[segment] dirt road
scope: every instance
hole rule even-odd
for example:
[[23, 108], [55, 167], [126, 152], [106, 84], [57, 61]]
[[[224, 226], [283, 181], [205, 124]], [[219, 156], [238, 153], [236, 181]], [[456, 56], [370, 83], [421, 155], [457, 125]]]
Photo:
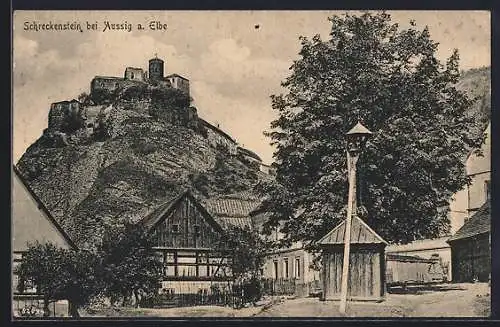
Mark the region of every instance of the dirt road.
[[[348, 302], [347, 316], [352, 317], [488, 317], [490, 313], [490, 287], [485, 283], [477, 283], [475, 284], [459, 284], [437, 285], [430, 287], [411, 287], [407, 290], [396, 290], [392, 293], [387, 295], [386, 301], [381, 303], [357, 302]], [[264, 317], [339, 317], [338, 306], [340, 302], [332, 301], [324, 302], [314, 298], [302, 298], [300, 299], [288, 300], [272, 307], [256, 315]]]

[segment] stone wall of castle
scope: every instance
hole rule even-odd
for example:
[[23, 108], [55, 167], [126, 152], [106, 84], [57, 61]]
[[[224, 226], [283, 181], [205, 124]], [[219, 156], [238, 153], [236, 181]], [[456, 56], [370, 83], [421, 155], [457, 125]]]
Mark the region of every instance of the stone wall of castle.
[[190, 92], [190, 89], [189, 80], [181, 76], [176, 74], [168, 75], [165, 79], [170, 82], [171, 87], [180, 90], [189, 96]]
[[200, 119], [201, 124], [205, 128], [206, 132], [206, 136], [209, 143], [212, 147], [216, 148], [219, 146], [226, 148], [230, 155], [237, 155], [237, 142], [224, 132], [217, 127], [213, 125], [202, 119]]
[[62, 130], [65, 119], [71, 115], [78, 115], [81, 109], [81, 105], [76, 99], [71, 101], [64, 101], [52, 103], [49, 111], [48, 128], [52, 130]]
[[128, 80], [146, 81], [144, 70], [141, 68], [127, 67], [125, 71], [124, 78]]
[[111, 77], [97, 76], [92, 79], [90, 89], [91, 93], [97, 90], [106, 90], [112, 92], [130, 85], [136, 85], [140, 83], [145, 83], [145, 81], [138, 79], [128, 79], [117, 77]]

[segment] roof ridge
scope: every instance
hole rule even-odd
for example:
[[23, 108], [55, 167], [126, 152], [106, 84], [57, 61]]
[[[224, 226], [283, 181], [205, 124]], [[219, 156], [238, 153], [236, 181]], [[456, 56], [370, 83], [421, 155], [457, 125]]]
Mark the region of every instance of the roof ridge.
[[35, 201], [38, 205], [39, 209], [43, 212], [48, 219], [73, 249], [78, 249], [78, 246], [76, 244], [66, 232], [53, 216], [41, 199], [39, 198], [33, 190], [28, 184], [25, 180], [24, 177], [15, 164], [11, 165], [13, 166], [14, 175], [17, 176], [22, 185], [24, 186], [30, 195]]

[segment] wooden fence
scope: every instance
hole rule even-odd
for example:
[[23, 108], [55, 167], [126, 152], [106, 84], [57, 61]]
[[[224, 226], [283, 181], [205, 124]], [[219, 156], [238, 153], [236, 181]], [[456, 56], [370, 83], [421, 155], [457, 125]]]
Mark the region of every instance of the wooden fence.
[[426, 259], [415, 256], [400, 255], [388, 254], [386, 258], [386, 280], [388, 286], [412, 284], [422, 284], [436, 282], [442, 282], [446, 280], [446, 271], [437, 258]]
[[172, 283], [170, 287], [161, 289], [159, 294], [153, 297], [143, 299], [141, 306], [144, 307], [163, 308], [176, 307], [184, 307], [204, 305], [210, 305], [229, 306], [237, 308], [242, 307], [245, 301], [245, 293], [241, 286], [233, 283], [218, 284], [214, 284], [207, 287], [200, 287], [199, 285], [187, 283]]
[[298, 281], [294, 279], [270, 279], [263, 279], [262, 282], [263, 295], [280, 296], [289, 296], [306, 297], [311, 296], [318, 292], [318, 290], [321, 290], [321, 285], [319, 280], [312, 281], [306, 283]]

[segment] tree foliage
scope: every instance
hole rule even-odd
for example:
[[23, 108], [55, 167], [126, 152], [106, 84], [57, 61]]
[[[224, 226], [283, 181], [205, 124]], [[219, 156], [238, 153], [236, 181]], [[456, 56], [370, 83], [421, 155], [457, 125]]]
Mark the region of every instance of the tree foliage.
[[121, 299], [125, 305], [134, 295], [136, 304], [139, 303], [142, 296], [158, 291], [162, 268], [156, 256], [146, 230], [136, 225], [126, 222], [122, 225], [108, 224], [105, 228], [102, 242], [99, 246], [98, 251], [101, 260], [100, 264], [101, 268], [100, 274], [104, 287], [104, 294], [108, 296], [115, 301]]
[[236, 280], [257, 277], [264, 262], [264, 258], [266, 253], [267, 245], [262, 239], [258, 233], [248, 228], [232, 226], [228, 226], [225, 231], [227, 237], [221, 238], [217, 246], [218, 251], [229, 254], [231, 264], [231, 269], [233, 276]]
[[18, 285], [18, 291], [22, 292], [25, 285], [25, 281], [32, 281], [38, 292], [44, 295], [44, 316], [49, 314], [48, 308], [50, 302], [61, 300], [68, 300], [72, 308], [71, 313], [73, 317], [78, 317], [78, 308], [89, 303], [92, 297], [99, 293], [100, 285], [96, 277], [97, 257], [93, 253], [85, 251], [79, 251], [61, 248], [52, 243], [37, 243], [30, 244], [27, 250], [23, 255], [23, 260], [17, 269], [17, 273], [21, 282]]
[[[282, 84], [288, 93], [272, 96], [272, 106], [279, 116], [271, 124], [271, 131], [267, 132], [276, 148], [274, 155], [277, 165], [277, 180], [260, 184], [257, 189], [267, 197], [262, 206], [271, 213], [267, 228], [280, 225], [287, 241], [305, 241], [308, 247], [314, 248], [314, 243], [344, 219], [347, 200], [347, 172], [345, 142], [345, 134], [359, 120], [374, 133], [360, 157], [358, 164], [358, 211], [366, 214], [361, 217], [387, 241], [404, 243], [420, 238], [440, 236], [449, 230], [448, 203], [451, 195], [464, 187], [468, 181], [464, 164], [465, 158], [471, 149], [479, 147], [483, 139], [468, 132], [477, 122], [463, 114], [473, 101], [455, 87], [460, 77], [458, 51], [454, 50], [444, 65], [435, 57], [438, 44], [433, 41], [427, 28], [419, 30], [413, 20], [408, 29], [400, 29], [385, 12], [330, 17], [331, 27], [329, 39], [324, 41], [317, 34], [311, 39], [301, 37], [300, 58], [291, 65], [291, 74]], [[305, 210], [303, 215], [293, 215], [298, 209]]]

